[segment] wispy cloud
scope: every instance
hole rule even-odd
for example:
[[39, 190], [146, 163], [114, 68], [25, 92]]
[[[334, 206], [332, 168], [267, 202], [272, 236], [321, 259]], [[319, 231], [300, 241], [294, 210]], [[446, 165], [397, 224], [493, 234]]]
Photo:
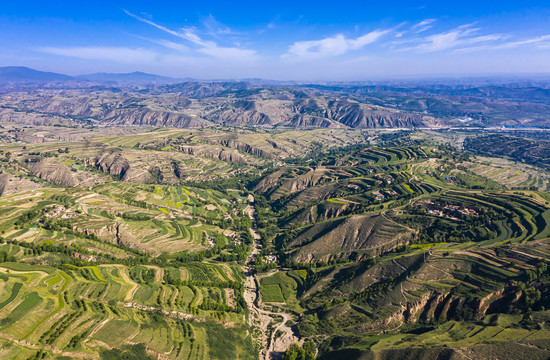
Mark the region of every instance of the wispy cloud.
[[280, 20], [280, 16], [278, 14], [275, 18], [268, 23], [262, 28], [257, 32], [260, 34], [262, 34], [266, 32], [267, 31], [277, 28], [277, 24]]
[[108, 61], [125, 64], [146, 64], [154, 62], [158, 58], [158, 54], [153, 51], [139, 48], [135, 49], [123, 47], [39, 47], [38, 51], [50, 54], [91, 60]]
[[[199, 47], [197, 51], [202, 54], [225, 60], [250, 61], [255, 60], [257, 56], [257, 52], [255, 50], [245, 49], [238, 47], [226, 47], [218, 45], [215, 41], [203, 39], [202, 37], [198, 35], [196, 29], [192, 28], [183, 28], [177, 31], [173, 30], [149, 20], [136, 15], [126, 10], [123, 10], [126, 14], [142, 22], [152, 26], [162, 31], [171, 35], [187, 41]], [[216, 29], [216, 34], [226, 34], [232, 31], [228, 28], [220, 28], [215, 24], [219, 24], [212, 16], [208, 21], [211, 30]], [[164, 44], [173, 46], [174, 42]]]
[[488, 51], [499, 50], [512, 49], [520, 47], [533, 46], [538, 48], [542, 48], [547, 49], [550, 45], [550, 35], [544, 35], [531, 38], [520, 40], [514, 41], [510, 41], [498, 44], [492, 45], [486, 45], [466, 47], [454, 50], [454, 52], [459, 53], [467, 53], [479, 51]]
[[151, 42], [156, 43], [164, 47], [181, 52], [185, 52], [189, 51], [189, 47], [186, 46], [182, 44], [174, 42], [164, 39], [149, 39]]
[[307, 59], [341, 55], [353, 50], [360, 49], [369, 44], [376, 42], [383, 36], [390, 32], [392, 30], [375, 30], [359, 37], [352, 39], [346, 38], [343, 34], [339, 34], [319, 40], [307, 41], [301, 41], [293, 43], [282, 57], [286, 59]]
[[152, 21], [136, 15], [124, 9], [123, 11], [129, 16], [134, 18], [142, 22], [150, 25], [160, 30], [170, 34], [177, 37], [185, 38], [182, 34], [175, 31], [169, 29], [163, 26], [157, 24]]
[[147, 41], [161, 46], [165, 48], [173, 50], [177, 52], [186, 52], [186, 53], [190, 52], [190, 48], [178, 42], [174, 42], [166, 39], [158, 39], [141, 36], [137, 35], [132, 35], [135, 37], [139, 39]]
[[542, 35], [544, 36], [540, 36], [528, 39], [517, 41], [516, 41], [505, 43], [499, 46], [499, 48], [514, 48], [527, 45], [537, 45], [547, 43], [550, 39], [550, 35]]
[[433, 27], [433, 23], [437, 20], [435, 19], [426, 19], [412, 26], [412, 30], [416, 32], [417, 33], [425, 32], [426, 31]]
[[447, 32], [433, 34], [419, 40], [420, 44], [416, 46], [407, 48], [400, 50], [418, 50], [428, 52], [433, 52], [451, 49], [463, 46], [502, 40], [506, 37], [500, 34], [480, 35], [476, 35], [480, 29], [472, 27], [474, 24], [466, 24], [468, 25], [463, 25]]
[[228, 35], [235, 34], [235, 30], [234, 32], [230, 27], [226, 26], [218, 21], [214, 16], [210, 14], [210, 15], [203, 20], [203, 24], [206, 28], [208, 32], [208, 34], [212, 36], [217, 37], [221, 35]]

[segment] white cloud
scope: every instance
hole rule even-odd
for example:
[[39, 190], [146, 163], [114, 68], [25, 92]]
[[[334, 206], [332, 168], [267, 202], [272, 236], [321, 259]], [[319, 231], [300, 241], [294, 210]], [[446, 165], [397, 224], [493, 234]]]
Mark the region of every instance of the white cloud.
[[231, 47], [219, 47], [215, 46], [213, 47], [205, 47], [198, 50], [201, 53], [214, 57], [222, 59], [233, 60], [253, 60], [257, 58], [257, 54], [254, 50], [250, 50], [242, 49]]
[[546, 45], [546, 42], [550, 41], [550, 35], [542, 35], [544, 36], [540, 36], [533, 38], [524, 40], [505, 43], [497, 47], [500, 48], [514, 48], [526, 45]]
[[179, 43], [164, 39], [151, 39], [143, 37], [137, 37], [151, 42], [162, 46], [166, 48], [174, 50], [180, 52], [189, 52], [190, 48], [186, 46], [180, 43]]
[[123, 10], [126, 14], [140, 21], [155, 27], [156, 28], [160, 30], [170, 34], [174, 36], [181, 37], [181, 34], [178, 33], [163, 26], [157, 24], [149, 20], [133, 14], [126, 10]]
[[[232, 61], [245, 61], [247, 62], [256, 60], [257, 54], [255, 50], [244, 49], [237, 47], [226, 47], [220, 46], [215, 42], [210, 40], [206, 40], [197, 35], [195, 28], [183, 28], [178, 31], [175, 31], [153, 22], [149, 20], [133, 14], [126, 10], [123, 10], [126, 14], [140, 21], [150, 25], [162, 31], [177, 37], [188, 41], [198, 46], [199, 46], [198, 52], [220, 59]], [[216, 34], [224, 34], [231, 33], [231, 30], [227, 28], [219, 28]], [[209, 21], [211, 27], [216, 26], [217, 22], [212, 16]]]
[[412, 30], [416, 31], [416, 33], [420, 33], [426, 31], [431, 28], [433, 27], [433, 23], [437, 20], [435, 19], [426, 19], [412, 26]]
[[121, 47], [66, 47], [62, 48], [58, 47], [41, 47], [36, 50], [42, 52], [57, 55], [72, 57], [91, 60], [100, 60], [128, 64], [145, 64], [153, 62], [157, 59], [158, 54], [150, 50], [140, 48], [136, 49]]
[[516, 41], [511, 41], [495, 45], [484, 45], [478, 46], [468, 47], [457, 49], [453, 52], [460, 53], [469, 53], [478, 51], [491, 50], [500, 50], [511, 49], [526, 46], [534, 46], [541, 49], [546, 49], [550, 44], [550, 35], [544, 35], [532, 38]]
[[472, 28], [472, 24], [468, 24], [459, 27], [447, 32], [430, 35], [422, 39], [421, 40], [421, 44], [415, 47], [403, 49], [401, 50], [409, 50], [414, 49], [429, 52], [441, 51], [458, 47], [463, 46], [496, 41], [506, 38], [502, 35], [497, 34], [477, 36], [472, 36], [479, 31], [479, 28]]
[[342, 33], [334, 36], [319, 40], [295, 42], [282, 57], [289, 59], [307, 59], [341, 55], [349, 51], [359, 49], [367, 45], [375, 42], [384, 35], [390, 32], [390, 30], [376, 30], [354, 39], [346, 38]]
[[208, 33], [212, 36], [216, 37], [220, 35], [224, 35], [235, 34], [235, 32], [229, 27], [224, 25], [218, 21], [216, 19], [213, 15], [210, 14], [203, 22], [204, 25], [208, 31]]

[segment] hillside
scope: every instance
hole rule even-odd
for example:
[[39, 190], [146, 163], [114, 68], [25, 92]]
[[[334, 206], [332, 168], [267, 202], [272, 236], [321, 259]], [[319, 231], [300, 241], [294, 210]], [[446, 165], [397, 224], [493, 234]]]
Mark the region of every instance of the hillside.
[[[470, 171], [490, 160], [497, 167], [500, 160], [485, 158], [478, 160], [447, 146], [413, 140], [404, 134], [380, 135], [377, 146], [332, 150], [309, 162], [310, 170], [302, 164], [274, 171], [252, 184], [251, 189], [262, 194], [258, 223], [267, 248], [265, 254], [275, 253], [283, 268], [273, 275], [269, 261], [258, 262], [258, 271], [266, 271], [262, 295], [267, 302], [284, 301], [283, 309], [300, 314], [295, 330], [299, 336], [317, 340], [322, 359], [429, 358], [445, 349], [449, 358], [515, 358], [517, 352], [527, 349], [524, 357], [547, 358], [548, 349], [534, 344], [540, 344], [537, 336], [546, 337], [535, 322], [546, 317], [547, 270], [545, 250], [549, 245], [549, 198], [546, 192], [527, 191], [529, 182], [517, 187], [515, 192], [505, 191], [503, 185]], [[285, 274], [290, 280], [274, 280], [279, 273]], [[321, 170], [318, 176], [313, 176], [312, 168]], [[271, 284], [279, 284], [279, 296]], [[518, 171], [515, 175], [519, 181], [523, 175]], [[512, 324], [519, 321], [523, 324], [516, 328]]]
[[[318, 97], [311, 93], [285, 88], [275, 88], [263, 89], [251, 84], [241, 83], [198, 83], [188, 82], [183, 84], [167, 85], [152, 89], [136, 91], [130, 88], [123, 92], [117, 88], [96, 89], [40, 90], [34, 95], [29, 95], [24, 92], [10, 91], [11, 96], [1, 103], [0, 116], [6, 121], [20, 121], [12, 111], [24, 111], [38, 121], [42, 116], [52, 116], [64, 118], [64, 122], [83, 122], [107, 125], [158, 126], [184, 128], [203, 127], [215, 124], [227, 126], [240, 126], [321, 128], [355, 128], [359, 129], [374, 128], [412, 127], [424, 125], [427, 116], [407, 113], [377, 105], [364, 104], [353, 100], [334, 101], [329, 97]], [[304, 103], [303, 97], [307, 97], [309, 102]]]
[[550, 97], [547, 83], [516, 83], [480, 86], [470, 85], [415, 83], [396, 85], [332, 85], [306, 84], [233, 81], [197, 81], [170, 78], [141, 72], [127, 73], [97, 73], [73, 77], [20, 67], [0, 67], [0, 91], [4, 95], [0, 103], [0, 119], [13, 122], [39, 124], [90, 124], [115, 126], [156, 126], [186, 128], [200, 128], [213, 125], [232, 126], [368, 129], [379, 128], [428, 128], [453, 127], [468, 128], [504, 126], [549, 128]]
[[[104, 359], [120, 354], [146, 359], [271, 359], [299, 346], [321, 359], [360, 359], [433, 358], [435, 353], [450, 359], [543, 359], [549, 357], [550, 275], [547, 258], [550, 253], [550, 178], [541, 157], [547, 140], [518, 131], [515, 137], [459, 131], [415, 131], [332, 129], [295, 130], [214, 126], [198, 129], [77, 126], [34, 126], [5, 122], [0, 124], [0, 351], [7, 357], [77, 358]], [[327, 102], [301, 104], [321, 116]], [[501, 151], [508, 140], [520, 144], [516, 152]]]

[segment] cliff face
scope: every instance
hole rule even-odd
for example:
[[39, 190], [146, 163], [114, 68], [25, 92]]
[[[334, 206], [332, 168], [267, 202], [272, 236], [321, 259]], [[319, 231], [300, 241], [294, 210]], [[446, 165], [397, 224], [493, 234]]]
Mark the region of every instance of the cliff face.
[[225, 161], [235, 163], [245, 164], [246, 161], [242, 155], [237, 152], [224, 149], [218, 149], [206, 146], [176, 146], [177, 150], [190, 155], [193, 155], [211, 159]]
[[[94, 159], [95, 167], [101, 171], [117, 177], [123, 181], [138, 183], [152, 183], [156, 181], [153, 176], [147, 169], [138, 169], [131, 166], [130, 162], [119, 153], [104, 153]], [[150, 170], [155, 171], [155, 167], [151, 165]], [[160, 173], [159, 169], [156, 173]]]
[[30, 190], [35, 189], [41, 187], [41, 185], [30, 180], [20, 177], [14, 176], [8, 173], [0, 173], [0, 196], [4, 195], [8, 195], [19, 191]]
[[95, 235], [103, 241], [115, 244], [124, 245], [135, 249], [142, 250], [139, 246], [136, 236], [126, 228], [125, 224], [117, 223], [113, 223], [115, 224], [108, 225], [98, 228], [81, 228], [77, 226], [74, 227], [73, 230], [89, 235]]
[[[381, 329], [396, 329], [408, 323], [416, 323], [421, 322], [426, 324], [435, 323], [442, 323], [446, 321], [474, 321], [482, 319], [487, 314], [498, 313], [507, 308], [513, 308], [518, 305], [521, 299], [521, 292], [516, 289], [501, 289], [487, 295], [484, 299], [478, 299], [474, 298], [470, 299], [456, 295], [451, 292], [445, 293], [441, 293], [434, 291], [424, 293], [418, 300], [402, 303], [400, 309], [385, 319], [367, 324], [360, 325], [355, 329], [359, 332], [379, 331]], [[493, 312], [487, 310], [495, 307]]]
[[95, 161], [95, 165], [100, 171], [123, 178], [125, 174], [128, 170], [130, 168], [130, 164], [128, 160], [124, 158], [121, 154], [117, 153], [107, 153], [96, 157]]
[[245, 153], [256, 156], [264, 158], [272, 158], [273, 156], [272, 154], [260, 149], [259, 149], [235, 139], [224, 139], [219, 141], [219, 144], [226, 147], [238, 150]]
[[32, 162], [27, 166], [32, 175], [56, 184], [68, 187], [86, 186], [90, 186], [98, 182], [100, 180], [95, 176], [90, 176], [90, 173], [79, 171], [72, 171], [65, 166], [50, 159], [40, 159], [42, 160]]

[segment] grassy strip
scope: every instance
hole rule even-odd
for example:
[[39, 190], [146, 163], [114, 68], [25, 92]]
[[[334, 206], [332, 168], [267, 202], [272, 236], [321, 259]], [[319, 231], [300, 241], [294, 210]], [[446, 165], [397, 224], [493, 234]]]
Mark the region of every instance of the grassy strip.
[[92, 271], [94, 275], [99, 281], [103, 282], [107, 282], [104, 277], [100, 274], [99, 269], [95, 266], [89, 266], [79, 267], [69, 264], [65, 265], [69, 268], [77, 270], [78, 269], [88, 269]]
[[64, 272], [60, 270], [59, 269], [61, 276], [65, 279], [65, 283], [60, 291], [58, 295], [59, 306], [52, 312], [34, 326], [22, 339], [23, 340], [24, 340], [30, 336], [34, 331], [46, 321], [64, 308], [65, 304], [64, 297], [64, 292], [67, 288], [70, 282], [70, 277]]
[[33, 292], [28, 294], [22, 302], [16, 307], [12, 311], [9, 315], [0, 322], [1, 327], [6, 327], [13, 324], [35, 308], [41, 301], [42, 303], [43, 298], [39, 296], [37, 292]]
[[19, 292], [23, 285], [22, 283], [17, 282], [13, 284], [12, 291], [10, 297], [0, 304], [0, 310], [13, 301], [17, 296]]

